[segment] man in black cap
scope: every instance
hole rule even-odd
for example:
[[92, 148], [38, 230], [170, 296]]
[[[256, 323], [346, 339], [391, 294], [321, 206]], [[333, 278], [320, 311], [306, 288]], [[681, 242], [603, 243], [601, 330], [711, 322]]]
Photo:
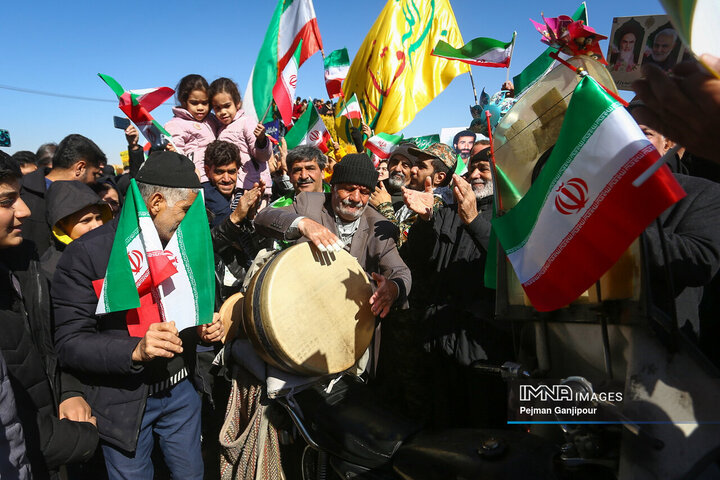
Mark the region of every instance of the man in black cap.
[[366, 272], [371, 274], [378, 287], [370, 300], [374, 314], [385, 317], [394, 303], [404, 305], [411, 285], [410, 272], [398, 254], [394, 239], [398, 233], [396, 227], [374, 210], [367, 208], [370, 195], [377, 183], [378, 174], [368, 156], [364, 154], [351, 154], [346, 156], [334, 168], [330, 193], [312, 192], [299, 192], [292, 205], [280, 208], [271, 208], [260, 211], [255, 220], [255, 227], [260, 234], [280, 240], [311, 241], [321, 252], [345, 249], [358, 260]]
[[[142, 338], [131, 337], [128, 332], [125, 310], [97, 316], [98, 290], [96, 281], [105, 277], [111, 250], [118, 226], [117, 219], [88, 233], [69, 245], [58, 263], [52, 286], [52, 293], [56, 327], [55, 340], [61, 365], [74, 373], [87, 388], [87, 400], [96, 416], [108, 473], [110, 479], [153, 479], [153, 468], [150, 456], [156, 435], [173, 478], [203, 478], [203, 463], [200, 451], [200, 399], [188, 379], [191, 359], [198, 333], [203, 341], [214, 341], [223, 334], [219, 323], [178, 332], [174, 321], [152, 323]], [[136, 176], [137, 185], [162, 245], [166, 246], [198, 194], [200, 185], [193, 163], [185, 156], [166, 151], [152, 154]]]

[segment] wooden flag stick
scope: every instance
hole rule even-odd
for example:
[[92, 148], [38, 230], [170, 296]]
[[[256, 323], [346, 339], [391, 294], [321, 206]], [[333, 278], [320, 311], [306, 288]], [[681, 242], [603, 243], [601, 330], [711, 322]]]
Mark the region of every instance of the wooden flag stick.
[[497, 198], [498, 213], [503, 211], [502, 203], [502, 199], [498, 187], [497, 179], [498, 177], [496, 164], [495, 159], [493, 139], [491, 121], [492, 114], [487, 110], [485, 111], [488, 130], [488, 137], [490, 144], [490, 160], [492, 171], [492, 175], [493, 187], [495, 194], [495, 198]]
[[476, 106], [478, 103], [478, 99], [475, 85], [472, 73], [471, 66], [469, 72], [474, 96], [475, 104]]

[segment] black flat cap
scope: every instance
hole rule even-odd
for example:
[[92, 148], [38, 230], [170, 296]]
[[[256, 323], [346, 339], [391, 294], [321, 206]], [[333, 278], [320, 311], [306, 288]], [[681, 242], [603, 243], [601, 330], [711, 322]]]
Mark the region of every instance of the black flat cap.
[[195, 172], [195, 164], [187, 157], [174, 152], [163, 151], [151, 153], [139, 171], [135, 179], [138, 182], [172, 188], [200, 188], [200, 182], [198, 177]]

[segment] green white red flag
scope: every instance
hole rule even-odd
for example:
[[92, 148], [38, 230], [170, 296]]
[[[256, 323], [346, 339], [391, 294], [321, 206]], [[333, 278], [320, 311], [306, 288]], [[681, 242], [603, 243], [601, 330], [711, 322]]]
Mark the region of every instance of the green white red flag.
[[[277, 4], [261, 47], [245, 93], [244, 106], [247, 115], [263, 121], [274, 99], [273, 90], [277, 82], [281, 81], [281, 74], [295, 55], [297, 49], [301, 46], [300, 53], [297, 63], [299, 68], [311, 55], [322, 49], [322, 42], [313, 5], [311, 0], [278, 0]], [[276, 104], [279, 98], [275, 98]]]
[[111, 88], [118, 98], [119, 102], [119, 107], [136, 126], [146, 139], [154, 146], [159, 146], [163, 144], [163, 138], [170, 142], [171, 136], [160, 123], [155, 120], [150, 113], [154, 109], [163, 103], [174, 94], [174, 90], [168, 87], [163, 87], [147, 89], [126, 91], [113, 77], [99, 73], [100, 78]]
[[338, 116], [344, 116], [349, 119], [355, 119], [362, 120], [362, 114], [359, 103], [355, 94], [353, 94], [350, 98], [345, 104], [343, 108]]
[[324, 154], [329, 150], [327, 142], [332, 138], [317, 110], [314, 105], [307, 109], [285, 136], [285, 139], [289, 150], [301, 145], [308, 145], [318, 147]]
[[302, 51], [302, 40], [294, 55], [284, 68], [279, 79], [273, 88], [273, 97], [286, 127], [292, 126], [292, 114], [294, 103], [294, 99], [297, 83], [298, 76], [299, 61]]
[[385, 160], [389, 158], [392, 152], [403, 138], [403, 135], [393, 135], [382, 132], [371, 137], [366, 141], [365, 146], [373, 154], [373, 162], [376, 167], [381, 160]]
[[493, 38], [480, 37], [472, 40], [465, 45], [459, 48], [454, 48], [445, 41], [439, 40], [431, 55], [451, 60], [457, 60], [471, 65], [478, 66], [502, 68], [509, 68], [515, 41], [515, 35], [514, 33], [511, 42], [502, 42]]
[[628, 247], [657, 216], [686, 195], [665, 165], [637, 188], [632, 182], [652, 166], [660, 155], [646, 138], [628, 112], [588, 75], [579, 83], [572, 96], [557, 143], [536, 181], [517, 205], [504, 215], [493, 220], [493, 227], [531, 303], [538, 311], [550, 311], [567, 305], [595, 283], [619, 258]]
[[170, 240], [164, 248], [136, 183], [133, 178], [120, 216], [105, 276], [101, 285], [95, 284], [99, 299], [95, 314], [101, 315], [112, 312], [128, 310], [127, 318], [130, 335], [140, 337], [144, 335], [150, 324], [162, 321], [174, 321], [179, 330], [193, 326], [212, 322], [215, 296], [214, 262], [211, 238], [202, 195], [198, 195]]
[[325, 57], [324, 62], [326, 88], [330, 99], [343, 96], [342, 87], [342, 82], [346, 77], [350, 67], [349, 56], [346, 48], [333, 51]]

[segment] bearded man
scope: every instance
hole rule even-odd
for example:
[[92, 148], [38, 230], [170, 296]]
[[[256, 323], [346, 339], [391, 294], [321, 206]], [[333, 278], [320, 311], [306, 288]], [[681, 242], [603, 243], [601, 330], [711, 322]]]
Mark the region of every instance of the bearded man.
[[265, 209], [258, 213], [254, 225], [259, 234], [285, 241], [311, 241], [321, 252], [346, 250], [355, 257], [366, 272], [371, 275], [378, 286], [370, 300], [372, 313], [384, 318], [393, 304], [404, 305], [411, 285], [410, 272], [398, 253], [394, 239], [397, 235], [397, 228], [373, 209], [367, 209], [370, 195], [377, 183], [378, 174], [368, 156], [364, 154], [350, 154], [334, 167], [330, 193], [314, 192], [301, 192], [297, 194], [293, 203], [285, 207]]
[[418, 211], [419, 218], [410, 230], [408, 239], [403, 248], [403, 258], [411, 270], [415, 286], [410, 297], [410, 307], [416, 314], [416, 326], [422, 344], [415, 347], [428, 352], [426, 361], [421, 363], [427, 371], [426, 385], [432, 385], [432, 391], [427, 392], [431, 421], [437, 426], [454, 426], [479, 427], [498, 426], [505, 422], [506, 406], [502, 381], [497, 384], [480, 377], [469, 367], [474, 361], [483, 360], [502, 363], [512, 357], [511, 338], [503, 326], [494, 322], [494, 292], [484, 286], [484, 270], [487, 257], [491, 229], [493, 186], [488, 156], [490, 148], [471, 157], [465, 178], [453, 174], [453, 193], [458, 203], [440, 208], [436, 213], [428, 209], [424, 212]]

